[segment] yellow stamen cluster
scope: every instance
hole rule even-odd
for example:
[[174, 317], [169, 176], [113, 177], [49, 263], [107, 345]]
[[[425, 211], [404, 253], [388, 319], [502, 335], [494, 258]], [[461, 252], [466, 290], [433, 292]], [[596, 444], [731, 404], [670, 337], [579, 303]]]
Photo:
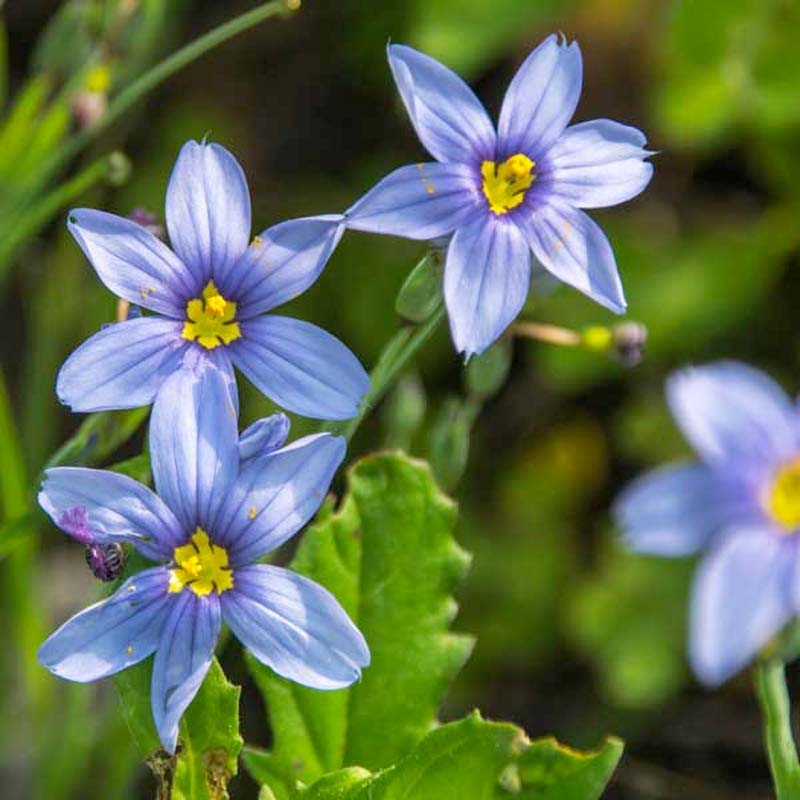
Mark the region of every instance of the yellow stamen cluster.
[[767, 498], [766, 504], [769, 512], [775, 521], [792, 533], [800, 526], [800, 458], [781, 467], [774, 476]]
[[493, 161], [483, 161], [481, 168], [481, 175], [483, 179], [482, 189], [492, 212], [501, 215], [518, 206], [523, 202], [527, 190], [536, 178], [534, 171], [535, 162], [523, 154], [519, 153], [512, 156], [498, 165]]
[[186, 545], [175, 548], [173, 557], [176, 567], [170, 570], [169, 593], [178, 593], [187, 587], [201, 597], [215, 591], [220, 594], [234, 587], [233, 574], [230, 567], [227, 551], [222, 547], [211, 543], [209, 536], [202, 528], [198, 527]]
[[203, 290], [202, 297], [189, 300], [186, 307], [187, 320], [182, 331], [182, 337], [191, 341], [196, 341], [207, 349], [213, 349], [222, 344], [227, 345], [242, 336], [238, 323], [234, 321], [236, 314], [236, 303], [226, 300], [215, 287], [213, 281], [209, 281]]

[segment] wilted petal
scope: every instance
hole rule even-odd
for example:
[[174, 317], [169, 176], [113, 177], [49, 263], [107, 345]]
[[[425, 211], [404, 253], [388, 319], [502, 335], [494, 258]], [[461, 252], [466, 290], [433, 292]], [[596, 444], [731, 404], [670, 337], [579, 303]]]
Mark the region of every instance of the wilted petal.
[[336, 689], [348, 686], [360, 678], [362, 668], [370, 663], [370, 654], [365, 640], [333, 595], [315, 582], [282, 568], [266, 565], [255, 565], [237, 570], [235, 589], [225, 593], [220, 597], [225, 622], [250, 652], [284, 678], [318, 689]]
[[522, 230], [536, 258], [552, 275], [582, 292], [603, 306], [617, 313], [623, 313], [627, 307], [612, 247], [605, 235], [596, 223], [582, 211], [564, 204], [552, 202], [531, 210], [527, 209], [515, 215], [515, 220]]
[[181, 149], [168, 184], [166, 200], [166, 222], [171, 244], [177, 254], [193, 272], [201, 289], [217, 270], [226, 271], [244, 252], [248, 244], [251, 227], [251, 212], [249, 191], [243, 170], [233, 155], [222, 146], [188, 141]]
[[178, 371], [165, 383], [154, 404], [150, 424], [150, 453], [154, 482], [157, 491], [181, 522], [187, 536], [198, 524], [204, 529], [236, 480], [239, 464], [238, 437], [238, 419], [224, 375], [212, 365], [201, 365], [195, 370], [185, 368]]
[[797, 559], [796, 544], [767, 530], [745, 529], [729, 535], [702, 561], [695, 579], [691, 604], [690, 656], [693, 669], [701, 681], [712, 686], [722, 683], [747, 665], [764, 645], [783, 628], [793, 615], [791, 596], [792, 581]]
[[111, 675], [139, 662], [151, 654], [157, 646], [170, 605], [167, 589], [169, 576], [165, 568], [157, 567], [140, 572], [130, 578], [110, 597], [86, 609], [70, 619], [49, 637], [41, 646], [38, 653], [38, 661], [54, 674], [65, 679], [78, 682], [88, 682]]
[[493, 157], [496, 137], [492, 123], [481, 103], [463, 80], [451, 70], [432, 58], [405, 45], [390, 45], [388, 49], [389, 62], [400, 94], [421, 142], [436, 160], [444, 162], [476, 163]]
[[176, 748], [180, 718], [195, 696], [211, 664], [221, 625], [219, 596], [215, 593], [200, 597], [188, 588], [176, 595], [172, 595], [171, 609], [163, 626], [154, 661], [151, 688], [151, 701], [155, 725], [164, 749], [172, 755]]
[[384, 178], [352, 206], [346, 213], [346, 225], [351, 229], [423, 240], [430, 240], [449, 233], [456, 229], [482, 201], [478, 194], [476, 173], [473, 167], [462, 164], [428, 162], [401, 167]]
[[515, 75], [506, 93], [501, 110], [498, 127], [498, 141], [499, 161], [521, 152], [536, 160], [559, 138], [575, 112], [582, 88], [582, 56], [577, 42], [568, 44], [552, 34], [528, 56]]
[[198, 295], [203, 284], [170, 249], [143, 227], [125, 218], [97, 210], [78, 208], [69, 213], [67, 226], [102, 281], [113, 293], [133, 303], [175, 319], [184, 319], [187, 299]]
[[622, 203], [638, 195], [649, 183], [653, 174], [653, 164], [642, 160], [653, 153], [643, 148], [646, 142], [644, 134], [638, 129], [609, 120], [599, 119], [569, 127], [550, 150], [546, 158], [547, 179], [553, 193], [579, 208], [600, 208]]
[[469, 355], [481, 353], [495, 341], [515, 318], [525, 303], [530, 283], [530, 252], [524, 236], [510, 220], [495, 220], [488, 213], [478, 215], [467, 225], [457, 230], [450, 243], [446, 259], [444, 289], [453, 340], [458, 351]]
[[182, 322], [158, 317], [142, 317], [107, 325], [76, 349], [64, 363], [58, 374], [56, 391], [60, 401], [76, 412], [88, 412], [112, 409], [136, 408], [150, 404], [166, 378], [178, 369], [190, 343], [181, 338]]
[[335, 337], [318, 327], [307, 322], [275, 315], [269, 315], [241, 323], [242, 338], [235, 341], [229, 348], [234, 364], [256, 387], [280, 406], [294, 413], [321, 419], [346, 419], [355, 416], [369, 388], [369, 377], [355, 355]]
[[300, 439], [280, 450], [250, 459], [243, 467], [234, 487], [230, 490], [213, 524], [216, 541], [227, 549], [233, 566], [246, 565], [275, 549], [301, 529], [311, 518], [323, 502], [334, 475], [345, 455], [345, 439], [327, 434], [318, 434]]
[[39, 503], [55, 524], [72, 535], [73, 531], [69, 522], [78, 508], [82, 517], [85, 512], [86, 524], [93, 540], [99, 543], [130, 542], [147, 557], [156, 560], [169, 559], [175, 546], [181, 543], [183, 531], [177, 519], [161, 499], [148, 488], [128, 476], [110, 471], [77, 467], [57, 467], [46, 470], [43, 485], [38, 497]]

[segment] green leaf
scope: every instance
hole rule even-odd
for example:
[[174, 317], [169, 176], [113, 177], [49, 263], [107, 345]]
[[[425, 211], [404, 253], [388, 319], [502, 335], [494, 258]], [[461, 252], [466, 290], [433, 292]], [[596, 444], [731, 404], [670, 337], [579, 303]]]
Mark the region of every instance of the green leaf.
[[298, 780], [307, 783], [344, 766], [356, 765], [373, 770], [389, 766], [407, 754], [435, 723], [442, 696], [471, 651], [471, 638], [447, 631], [457, 609], [451, 594], [465, 574], [469, 559], [453, 540], [455, 505], [439, 491], [427, 465], [400, 454], [380, 454], [363, 459], [349, 472], [349, 491], [337, 513], [326, 510], [304, 537], [291, 567], [324, 585], [335, 594], [366, 637], [373, 659], [361, 682], [348, 690], [321, 693], [284, 681], [251, 658], [248, 664], [267, 702], [275, 742], [271, 753], [246, 750], [245, 763], [256, 779], [269, 785], [279, 800], [289, 797]]
[[621, 756], [623, 747], [619, 740], [609, 738], [598, 751], [582, 752], [565, 747], [552, 738], [541, 739], [530, 743], [522, 730], [511, 724], [486, 721], [476, 712], [463, 720], [444, 725], [428, 734], [413, 751], [394, 766], [372, 776], [365, 776], [361, 770], [343, 770], [327, 775], [295, 795], [303, 800], [408, 800], [497, 800], [514, 797], [524, 800], [598, 800]]
[[601, 748], [592, 752], [580, 752], [559, 744], [552, 736], [534, 741], [520, 756], [517, 762], [517, 770], [522, 789], [517, 796], [522, 800], [598, 800], [620, 760], [623, 750], [623, 743], [615, 738], [608, 738]]
[[434, 251], [430, 251], [419, 261], [406, 278], [397, 296], [395, 303], [395, 311], [402, 317], [412, 322], [419, 323], [429, 318], [441, 301], [442, 296], [441, 281], [441, 255]]
[[152, 658], [120, 673], [114, 678], [122, 703], [123, 712], [137, 746], [150, 765], [165, 795], [173, 800], [225, 800], [228, 781], [237, 771], [237, 761], [243, 742], [239, 732], [239, 701], [240, 689], [229, 682], [215, 659], [197, 695], [185, 713], [180, 726], [178, 755], [171, 758], [162, 750], [153, 722], [150, 700], [150, 683], [152, 671]]

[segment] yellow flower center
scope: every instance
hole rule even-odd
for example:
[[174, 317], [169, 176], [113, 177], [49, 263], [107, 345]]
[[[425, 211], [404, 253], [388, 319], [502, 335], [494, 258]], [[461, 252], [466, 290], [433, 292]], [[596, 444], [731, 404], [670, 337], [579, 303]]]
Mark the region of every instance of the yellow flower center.
[[788, 530], [792, 530], [800, 526], [800, 459], [796, 459], [780, 468], [775, 475], [767, 499], [768, 510], [775, 521]]
[[481, 175], [483, 179], [482, 189], [492, 211], [499, 215], [504, 214], [522, 203], [527, 189], [531, 186], [536, 177], [534, 172], [535, 162], [523, 154], [517, 153], [498, 165], [492, 161], [483, 161], [481, 168]]
[[219, 292], [212, 281], [209, 281], [202, 293], [202, 297], [189, 300], [186, 307], [187, 320], [182, 331], [182, 337], [191, 341], [196, 341], [207, 349], [213, 349], [222, 344], [227, 345], [242, 336], [238, 323], [234, 321], [236, 313], [236, 303], [226, 300]]
[[177, 566], [170, 571], [169, 593], [178, 593], [188, 587], [199, 596], [205, 596], [214, 591], [220, 594], [234, 587], [233, 574], [229, 565], [228, 554], [224, 548], [211, 543], [208, 535], [202, 528], [198, 527], [187, 544], [174, 549], [173, 559]]

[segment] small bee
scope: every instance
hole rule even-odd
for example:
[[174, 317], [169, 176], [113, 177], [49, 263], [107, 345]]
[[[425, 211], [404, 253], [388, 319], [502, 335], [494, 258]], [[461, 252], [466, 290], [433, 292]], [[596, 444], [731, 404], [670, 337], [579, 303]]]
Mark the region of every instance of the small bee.
[[86, 561], [95, 577], [105, 582], [109, 582], [118, 578], [123, 570], [125, 559], [125, 553], [121, 544], [117, 543], [108, 543], [104, 544], [92, 543], [86, 547]]

